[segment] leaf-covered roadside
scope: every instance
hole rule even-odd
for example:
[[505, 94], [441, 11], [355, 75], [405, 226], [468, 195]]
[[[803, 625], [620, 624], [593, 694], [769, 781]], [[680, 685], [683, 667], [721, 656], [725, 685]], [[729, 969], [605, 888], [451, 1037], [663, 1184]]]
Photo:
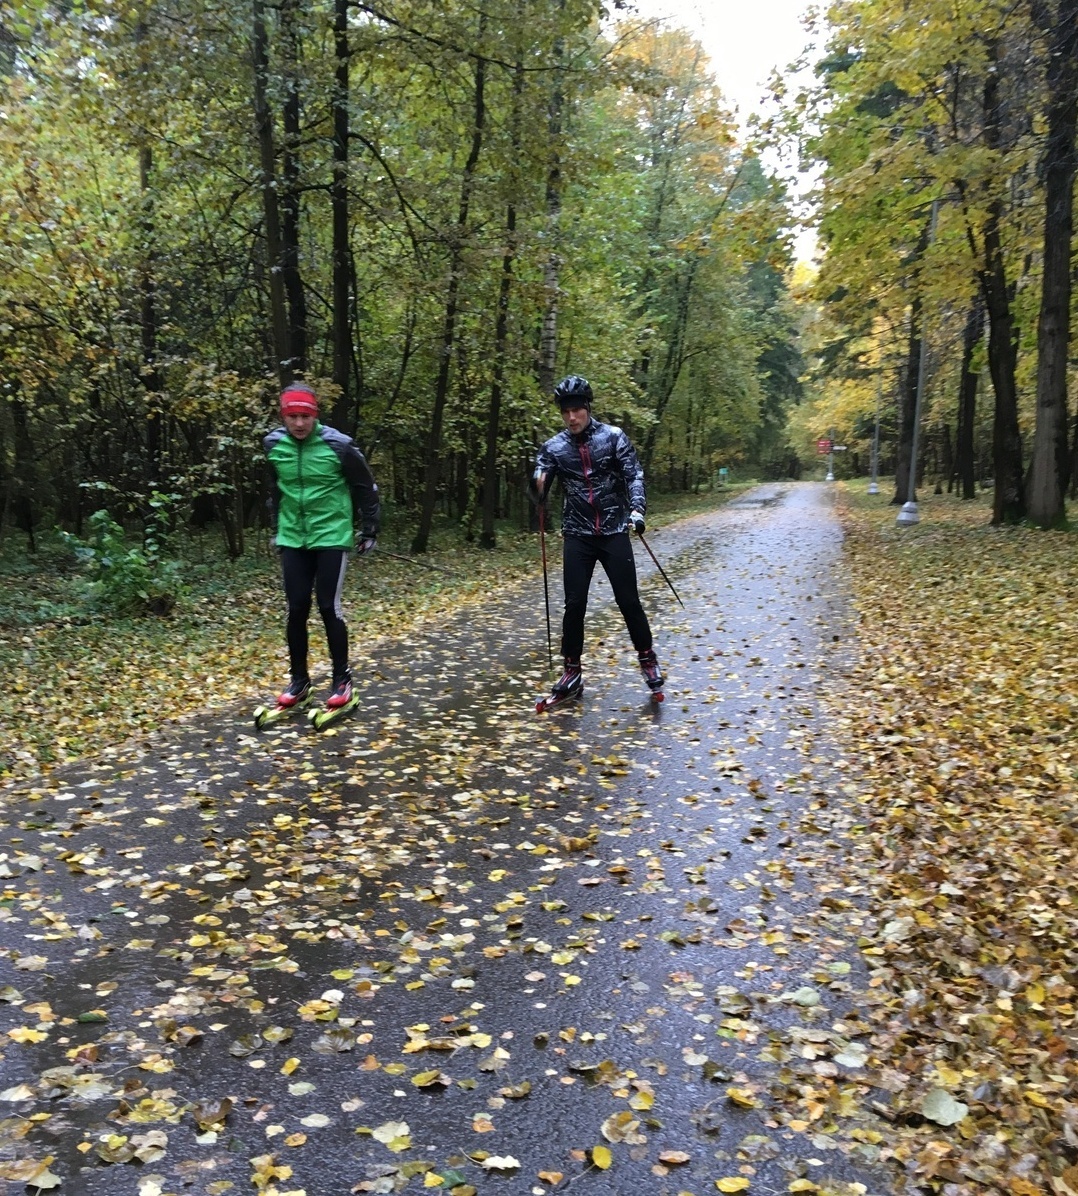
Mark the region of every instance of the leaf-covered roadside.
[[931, 498], [918, 528], [896, 529], [893, 508], [873, 507], [853, 493], [842, 496], [849, 578], [859, 616], [860, 653], [828, 694], [836, 730], [846, 744], [846, 803], [860, 811], [853, 838], [853, 888], [870, 894], [876, 924], [861, 938], [875, 996], [873, 1046], [898, 1135], [891, 1146], [912, 1190], [945, 1190], [950, 1196], [997, 1191], [1025, 1195], [1078, 1192], [1078, 1030], [1075, 1019], [1078, 908], [1074, 661], [1078, 647], [1078, 555], [1073, 534], [986, 527], [984, 507]]

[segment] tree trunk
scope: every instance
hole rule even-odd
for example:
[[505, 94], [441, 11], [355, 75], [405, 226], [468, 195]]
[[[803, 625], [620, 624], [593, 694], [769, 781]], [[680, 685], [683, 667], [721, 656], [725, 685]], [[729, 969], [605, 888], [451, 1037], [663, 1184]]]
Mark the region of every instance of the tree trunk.
[[[426, 446], [424, 492], [418, 529], [411, 545], [413, 553], [426, 553], [428, 547], [439, 485], [444, 415], [448, 396], [451, 361], [456, 328], [463, 260], [462, 251], [467, 234], [470, 205], [483, 138], [485, 122], [485, 59], [480, 53], [475, 60], [474, 87], [474, 115], [471, 148], [463, 171], [457, 223], [451, 235], [449, 278], [442, 327], [439, 370], [436, 385], [430, 432]], [[486, 24], [486, 11], [480, 13], [478, 45], [482, 46]]]
[[256, 137], [259, 148], [268, 280], [271, 310], [272, 366], [282, 387], [293, 378], [289, 364], [292, 358], [284, 286], [281, 270], [281, 228], [277, 197], [276, 168], [272, 115], [268, 103], [268, 43], [263, 0], [252, 0], [252, 39], [253, 99]]
[[1073, 193], [1076, 170], [1076, 128], [1078, 124], [1078, 0], [1058, 0], [1054, 22], [1045, 4], [1033, 3], [1034, 17], [1048, 36], [1047, 91], [1047, 138], [1042, 163], [1045, 193], [1042, 293], [1038, 329], [1037, 398], [1035, 431], [1026, 496], [1029, 517], [1043, 528], [1057, 524], [1065, 517], [1065, 496], [1069, 469], [1067, 433], [1067, 376], [1070, 323], [1070, 277], [1073, 224]]
[[32, 553], [36, 553], [35, 520], [35, 502], [38, 484], [37, 462], [40, 457], [34, 448], [29, 426], [29, 419], [26, 405], [21, 395], [21, 386], [15, 378], [14, 389], [15, 397], [9, 400], [14, 426], [14, 440], [13, 497], [12, 506], [16, 524], [27, 536], [27, 548]]
[[941, 429], [941, 440], [937, 473], [937, 493], [942, 493], [942, 483], [945, 478], [950, 492], [954, 471], [954, 451], [951, 436], [950, 423], [944, 422]]
[[650, 469], [659, 427], [678, 381], [685, 358], [685, 343], [691, 309], [691, 297], [695, 279], [701, 258], [695, 254], [689, 262], [683, 278], [677, 284], [677, 294], [674, 320], [668, 332], [667, 351], [658, 379], [651, 382], [649, 391], [654, 397], [654, 409], [655, 419], [648, 430], [641, 458], [642, 466], [646, 475]]
[[[913, 463], [913, 427], [916, 416], [916, 383], [921, 355], [921, 314], [922, 310], [920, 285], [917, 281], [913, 299], [909, 305], [909, 339], [906, 352], [906, 370], [901, 389], [901, 408], [899, 412], [899, 442], [895, 450], [895, 492], [890, 506], [901, 506], [911, 500], [916, 501], [915, 487], [910, 487], [909, 470]], [[918, 243], [918, 257], [922, 257], [928, 244], [927, 225]]]
[[[146, 445], [145, 454], [147, 493], [159, 486], [161, 477], [162, 436], [161, 377], [157, 367], [157, 317], [156, 310], [154, 200], [151, 184], [153, 166], [152, 149], [148, 141], [148, 134], [143, 131], [138, 156], [141, 213], [139, 223], [141, 246], [139, 273], [141, 365], [139, 379], [146, 397]], [[135, 31], [141, 59], [148, 30], [141, 19]], [[147, 75], [147, 67], [144, 62], [140, 67], [140, 75]]]
[[[516, 203], [517, 183], [515, 174], [507, 207], [505, 227], [505, 245], [496, 311], [493, 370], [486, 433], [480, 547], [492, 549], [496, 546], [495, 523], [499, 497], [498, 444], [501, 406], [507, 354], [509, 307], [516, 252], [516, 230], [517, 214]], [[521, 106], [524, 84], [523, 60], [518, 55], [514, 77], [511, 143], [514, 164], [520, 161], [520, 132]]]
[[[547, 251], [543, 263], [544, 310], [541, 330], [537, 376], [543, 395], [552, 395], [556, 379], [560, 273], [560, 222], [562, 199], [561, 147], [563, 111], [565, 99], [562, 81], [562, 60], [564, 56], [564, 40], [558, 36], [553, 47], [554, 66], [547, 127], [549, 151], [545, 194]], [[564, 12], [566, 0], [559, 0], [558, 12]]]
[[147, 493], [159, 487], [162, 474], [162, 439], [161, 378], [157, 366], [157, 322], [155, 298], [153, 198], [150, 182], [152, 171], [152, 149], [144, 143], [139, 150], [140, 193], [142, 209], [140, 228], [143, 240], [140, 268], [140, 328], [141, 358], [140, 381], [146, 397], [146, 450], [145, 454]]
[[[1025, 515], [1021, 438], [1018, 420], [1018, 400], [1016, 379], [1017, 333], [1013, 320], [1000, 231], [1005, 216], [1002, 199], [990, 201], [983, 236], [983, 262], [980, 279], [989, 319], [988, 355], [995, 397], [993, 432], [993, 469], [994, 475], [993, 524], [1019, 522]], [[994, 150], [1000, 147], [1001, 109], [999, 90], [998, 45], [989, 46], [989, 65], [983, 95], [986, 146]]]
[[283, 0], [280, 11], [284, 66], [285, 98], [282, 111], [284, 136], [282, 150], [283, 192], [281, 198], [281, 272], [288, 306], [290, 359], [287, 365], [292, 376], [303, 376], [307, 370], [307, 307], [300, 266], [301, 195], [299, 149], [301, 134], [301, 114], [299, 52], [300, 32], [297, 28], [297, 0]]
[[1013, 323], [999, 231], [1002, 204], [992, 203], [985, 229], [985, 262], [982, 279], [989, 319], [988, 357], [994, 392], [993, 454], [994, 492], [992, 524], [1019, 522], [1025, 515], [1023, 491], [1022, 449], [1017, 410], [1018, 402], [1016, 378], [1016, 330]]
[[333, 380], [338, 389], [331, 417], [333, 425], [349, 434], [355, 433], [357, 412], [353, 411], [350, 399], [351, 353], [350, 291], [351, 268], [348, 239], [349, 79], [348, 0], [334, 0], [335, 80], [333, 99], [333, 170], [331, 188], [332, 228]]
[[976, 486], [974, 448], [974, 437], [977, 393], [979, 374], [972, 369], [973, 354], [983, 335], [984, 325], [984, 305], [979, 295], [971, 303], [964, 332], [962, 362], [960, 380], [957, 425], [955, 471], [961, 487], [961, 494], [964, 501], [976, 498]]

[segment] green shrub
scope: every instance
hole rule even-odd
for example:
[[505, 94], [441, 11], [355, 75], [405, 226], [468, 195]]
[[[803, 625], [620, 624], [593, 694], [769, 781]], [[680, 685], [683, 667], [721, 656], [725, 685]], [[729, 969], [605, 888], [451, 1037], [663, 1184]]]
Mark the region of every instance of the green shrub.
[[74, 552], [88, 578], [87, 599], [92, 609], [106, 613], [168, 616], [174, 607], [180, 592], [180, 562], [165, 555], [161, 539], [149, 533], [141, 547], [128, 545], [121, 526], [105, 510], [98, 510], [89, 517], [89, 538], [84, 540], [67, 533], [61, 533], [65, 542]]

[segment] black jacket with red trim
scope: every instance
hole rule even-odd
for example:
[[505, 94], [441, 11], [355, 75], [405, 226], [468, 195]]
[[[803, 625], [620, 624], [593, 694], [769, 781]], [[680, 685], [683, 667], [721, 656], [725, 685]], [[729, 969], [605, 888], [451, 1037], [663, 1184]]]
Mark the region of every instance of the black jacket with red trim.
[[647, 511], [643, 471], [632, 443], [620, 427], [604, 424], [592, 419], [581, 434], [573, 435], [567, 428], [544, 443], [537, 454], [535, 478], [541, 473], [546, 473], [545, 490], [548, 494], [555, 476], [560, 478], [565, 497], [562, 520], [563, 534], [579, 536], [616, 534], [628, 530], [630, 510]]

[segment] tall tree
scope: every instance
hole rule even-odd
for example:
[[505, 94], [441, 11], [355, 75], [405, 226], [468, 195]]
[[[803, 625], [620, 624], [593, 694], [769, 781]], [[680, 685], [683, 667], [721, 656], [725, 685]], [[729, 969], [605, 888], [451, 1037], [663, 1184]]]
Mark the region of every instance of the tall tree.
[[252, 26], [251, 45], [255, 130], [260, 162], [260, 188], [262, 197], [267, 281], [270, 298], [272, 367], [283, 386], [295, 376], [292, 367], [294, 355], [291, 339], [282, 262], [283, 258], [283, 239], [279, 204], [276, 153], [272, 113], [269, 102], [269, 65], [268, 38], [264, 0], [252, 0]]
[[1069, 355], [1074, 184], [1078, 162], [1075, 131], [1078, 126], [1078, 0], [1058, 0], [1054, 6], [1046, 0], [1031, 0], [1029, 8], [1046, 41], [1046, 139], [1041, 162], [1044, 186], [1043, 273], [1037, 341], [1038, 347], [1036, 422], [1027, 492], [1029, 518], [1047, 528], [1063, 518], [1069, 467], [1067, 389]]
[[332, 218], [332, 299], [333, 381], [337, 388], [332, 421], [338, 428], [350, 432], [355, 430], [355, 416], [350, 399], [351, 365], [351, 262], [349, 240], [349, 152], [350, 123], [349, 108], [350, 84], [350, 54], [348, 30], [348, 0], [334, 0], [334, 82], [332, 102], [332, 119], [333, 123], [331, 200]]
[[[471, 204], [486, 123], [486, 58], [480, 53], [474, 56], [473, 111], [469, 152], [462, 171], [456, 223], [449, 233], [448, 272], [440, 345], [438, 373], [425, 455], [425, 483], [418, 527], [412, 542], [412, 552], [419, 553], [427, 552], [441, 473], [443, 444], [442, 436], [461, 291], [464, 247], [468, 235]], [[487, 24], [486, 10], [480, 10], [477, 44], [482, 48]]]

